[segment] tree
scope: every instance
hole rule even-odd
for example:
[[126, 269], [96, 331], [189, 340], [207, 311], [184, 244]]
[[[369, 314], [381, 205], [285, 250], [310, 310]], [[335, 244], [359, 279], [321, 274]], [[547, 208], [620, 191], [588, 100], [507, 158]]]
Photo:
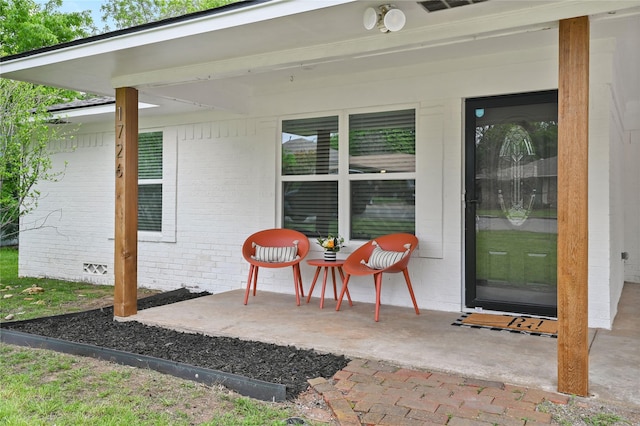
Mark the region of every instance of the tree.
[[[52, 126], [47, 107], [55, 104], [88, 97], [86, 94], [0, 79], [0, 230], [5, 236], [17, 232], [17, 223], [20, 216], [29, 213], [36, 207], [40, 194], [37, 189], [37, 182], [56, 180], [63, 171], [53, 171], [48, 149], [49, 141], [68, 137], [60, 127]], [[33, 0], [0, 0], [0, 56], [10, 55], [70, 41], [88, 36], [97, 32], [89, 11], [65, 13], [58, 10], [62, 5], [62, 0], [49, 0], [45, 5], [39, 5]], [[239, 0], [105, 0], [101, 8], [104, 22], [114, 21], [117, 29], [130, 27], [228, 4]], [[110, 30], [105, 24], [104, 32]]]
[[89, 11], [69, 13], [63, 13], [56, 10], [62, 6], [62, 0], [51, 0], [42, 6], [31, 0], [0, 0], [0, 56], [5, 56], [61, 43], [88, 36], [95, 28], [94, 24]]
[[[0, 229], [5, 237], [18, 232], [17, 223], [20, 216], [26, 214], [35, 208], [40, 194], [37, 189], [37, 182], [57, 179], [63, 171], [53, 171], [48, 149], [49, 141], [66, 137], [61, 129], [50, 125], [51, 115], [47, 110], [48, 106], [77, 98], [79, 93], [0, 78]], [[31, 0], [0, 0], [0, 54], [5, 56], [88, 36], [93, 27], [93, 22], [88, 12], [76, 13], [62, 13], [55, 10], [62, 5], [62, 0], [52, 0], [42, 7]]]
[[30, 212], [36, 207], [40, 193], [36, 188], [37, 182], [56, 180], [63, 171], [53, 171], [48, 149], [49, 141], [68, 136], [57, 127], [49, 125], [50, 115], [46, 108], [51, 99], [60, 99], [55, 89], [2, 79], [0, 85], [0, 225], [5, 237], [10, 236], [18, 231], [16, 222], [19, 217]]
[[[232, 3], [239, 1], [237, 0], [106, 0], [101, 7], [103, 22], [114, 21], [116, 29], [127, 28], [199, 11], [223, 6]], [[110, 30], [107, 25], [104, 30]]]

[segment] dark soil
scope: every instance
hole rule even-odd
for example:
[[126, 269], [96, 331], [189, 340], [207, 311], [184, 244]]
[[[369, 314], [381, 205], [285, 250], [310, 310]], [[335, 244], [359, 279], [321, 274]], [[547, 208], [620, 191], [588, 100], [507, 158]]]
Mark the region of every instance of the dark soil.
[[[240, 375], [286, 386], [288, 399], [294, 399], [308, 388], [307, 380], [319, 377], [329, 378], [346, 366], [349, 360], [342, 356], [323, 354], [314, 351], [225, 337], [212, 337], [199, 334], [184, 333], [158, 327], [148, 326], [135, 322], [118, 322], [113, 319], [113, 306], [69, 315], [47, 317], [19, 322], [4, 322], [1, 327], [31, 334], [140, 354], [191, 365]], [[138, 300], [138, 310], [209, 295], [209, 292], [193, 293], [183, 289], [152, 296]]]

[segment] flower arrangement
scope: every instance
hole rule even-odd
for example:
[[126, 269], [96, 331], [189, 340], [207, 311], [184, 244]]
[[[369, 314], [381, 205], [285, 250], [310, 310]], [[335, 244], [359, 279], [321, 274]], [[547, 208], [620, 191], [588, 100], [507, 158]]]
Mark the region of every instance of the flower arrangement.
[[329, 234], [327, 237], [317, 237], [317, 243], [326, 251], [335, 252], [339, 252], [341, 247], [344, 247], [344, 238], [339, 235], [334, 236]]

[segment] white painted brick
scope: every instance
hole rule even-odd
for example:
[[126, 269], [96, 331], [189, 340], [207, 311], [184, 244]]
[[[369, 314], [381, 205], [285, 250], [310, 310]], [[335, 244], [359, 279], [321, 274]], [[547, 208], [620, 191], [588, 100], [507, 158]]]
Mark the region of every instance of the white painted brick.
[[[463, 292], [462, 257], [463, 242], [461, 196], [463, 179], [462, 98], [546, 89], [557, 85], [556, 50], [542, 48], [515, 56], [505, 53], [438, 63], [427, 68], [409, 67], [388, 72], [376, 69], [367, 75], [323, 83], [322, 87], [301, 87], [297, 90], [256, 94], [254, 116], [215, 121], [193, 122], [193, 117], [184, 117], [185, 124], [165, 128], [178, 142], [165, 167], [175, 170], [176, 179], [165, 184], [178, 190], [175, 205], [175, 242], [139, 242], [139, 286], [168, 290], [182, 286], [216, 293], [245, 287], [249, 268], [240, 251], [245, 238], [252, 232], [277, 225], [274, 196], [277, 176], [278, 116], [379, 106], [381, 98], [397, 104], [420, 103], [419, 116], [431, 121], [421, 129], [424, 137], [418, 141], [423, 156], [425, 201], [418, 200], [417, 213], [423, 215], [418, 227], [423, 232], [421, 254], [433, 257], [413, 257], [409, 268], [420, 308], [459, 311]], [[40, 184], [43, 195], [38, 213], [26, 217], [22, 224], [39, 223], [47, 216], [46, 227], [21, 234], [20, 274], [113, 283], [114, 175], [113, 171], [114, 137], [110, 122], [107, 131], [79, 134], [74, 144], [63, 141], [53, 144], [62, 152], [53, 156], [54, 166], [61, 168], [65, 159], [69, 165], [61, 182]], [[634, 136], [631, 152], [610, 151], [610, 105], [594, 104], [590, 140], [590, 325], [611, 322], [619, 283], [611, 284], [610, 279], [640, 279], [640, 220], [626, 219], [625, 230], [632, 229], [633, 244], [609, 241], [623, 238], [614, 209], [640, 210], [640, 196], [629, 202], [629, 190], [616, 195], [611, 187], [624, 179], [611, 181], [611, 170], [624, 158], [638, 158], [640, 136]], [[258, 290], [294, 294], [291, 270], [262, 269], [259, 275]], [[401, 274], [385, 277], [382, 296], [387, 303], [411, 306]], [[355, 300], [373, 302], [370, 279], [354, 279], [350, 288]], [[604, 64], [591, 76], [596, 94], [608, 93], [610, 74]], [[84, 262], [107, 264], [110, 273], [104, 277], [87, 276], [81, 269]], [[633, 256], [622, 271], [616, 253], [622, 245]], [[314, 269], [303, 263], [302, 270], [305, 289], [309, 289]], [[385, 81], [378, 92], [369, 93], [370, 81]], [[631, 175], [638, 183], [640, 174]]]

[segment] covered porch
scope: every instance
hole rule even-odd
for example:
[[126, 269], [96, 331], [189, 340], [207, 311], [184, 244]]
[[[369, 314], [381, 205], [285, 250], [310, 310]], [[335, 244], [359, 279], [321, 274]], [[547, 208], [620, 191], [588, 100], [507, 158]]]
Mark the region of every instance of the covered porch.
[[[588, 321], [610, 324], [627, 270], [637, 267], [637, 223], [623, 233], [626, 212], [635, 217], [636, 196], [624, 198], [618, 188], [633, 196], [635, 180], [621, 177], [628, 160], [623, 152], [637, 133], [636, 58], [626, 54], [625, 43], [635, 43], [638, 2], [483, 2], [432, 14], [417, 2], [402, 2], [408, 25], [395, 35], [362, 28], [363, 11], [378, 2], [345, 0], [333, 2], [246, 2], [246, 10], [225, 9], [88, 39], [2, 60], [4, 77], [107, 95], [116, 94], [116, 110], [80, 118], [84, 131], [79, 145], [57, 158], [75, 166], [61, 188], [42, 188], [60, 195], [39, 206], [43, 212], [66, 209], [55, 233], [27, 232], [22, 239], [21, 273], [87, 279], [79, 266], [98, 264], [109, 274], [87, 278], [115, 283], [116, 316], [135, 315], [137, 285], [167, 287], [194, 284], [217, 294], [197, 303], [229, 297], [218, 304], [180, 310], [177, 314], [161, 311], [161, 319], [192, 321], [190, 327], [207, 325], [246, 339], [235, 326], [253, 324], [260, 327], [255, 333], [291, 344], [327, 350], [319, 345], [334, 343], [336, 351], [354, 356], [382, 357], [423, 368], [449, 369], [459, 365], [473, 375], [487, 374], [532, 385], [545, 378], [544, 386], [582, 395], [588, 393], [587, 375], [598, 394], [600, 374], [618, 386], [630, 377], [626, 370], [618, 376], [591, 371], [587, 361], [595, 332], [587, 330]], [[408, 324], [392, 324], [387, 332], [392, 341], [379, 334], [388, 321], [398, 321], [404, 308], [383, 308], [380, 325], [374, 325], [369, 305], [359, 302], [358, 307], [319, 311], [317, 304], [296, 308], [288, 296], [280, 307], [264, 293], [244, 307], [238, 294], [221, 292], [238, 287], [246, 272], [238, 252], [239, 235], [283, 224], [279, 132], [284, 118], [321, 116], [339, 111], [345, 121], [350, 114], [409, 105], [417, 110], [416, 231], [422, 249], [411, 265], [422, 290], [418, 304], [432, 309], [417, 317], [408, 309]], [[465, 98], [558, 89], [560, 102], [558, 236], [558, 313], [561, 343], [529, 337], [453, 328], [454, 314], [440, 312], [464, 308], [464, 211], [462, 105]], [[163, 222], [159, 232], [138, 236], [138, 134], [163, 131]], [[75, 194], [108, 194], [116, 184], [115, 199], [88, 200]], [[351, 178], [346, 163], [339, 179], [345, 191]], [[361, 324], [349, 323], [359, 308], [366, 308]], [[341, 213], [343, 234], [348, 230], [349, 208]], [[625, 364], [603, 356], [601, 366]], [[280, 282], [273, 278], [268, 288], [278, 292]], [[605, 343], [603, 353], [614, 354]]]
[[[457, 374], [471, 378], [496, 381], [554, 392], [557, 388], [557, 338], [455, 326], [451, 325], [460, 317], [459, 313], [425, 310], [417, 317], [412, 308], [382, 305], [379, 323], [373, 321], [374, 304], [355, 302], [351, 308], [345, 302], [337, 313], [331, 289], [327, 289], [324, 308], [319, 308], [320, 299], [313, 296], [310, 302], [296, 306], [294, 295], [260, 291], [243, 306], [244, 290], [235, 290], [142, 311], [125, 319], [181, 331], [272, 343], [344, 355], [348, 357], [384, 361], [403, 367]], [[636, 391], [640, 380], [640, 370], [634, 367], [640, 364], [640, 331], [635, 325], [634, 309], [640, 302], [640, 284], [627, 283], [624, 288], [617, 317], [611, 330], [589, 329], [589, 382], [590, 396], [605, 400], [640, 406], [640, 394]]]

